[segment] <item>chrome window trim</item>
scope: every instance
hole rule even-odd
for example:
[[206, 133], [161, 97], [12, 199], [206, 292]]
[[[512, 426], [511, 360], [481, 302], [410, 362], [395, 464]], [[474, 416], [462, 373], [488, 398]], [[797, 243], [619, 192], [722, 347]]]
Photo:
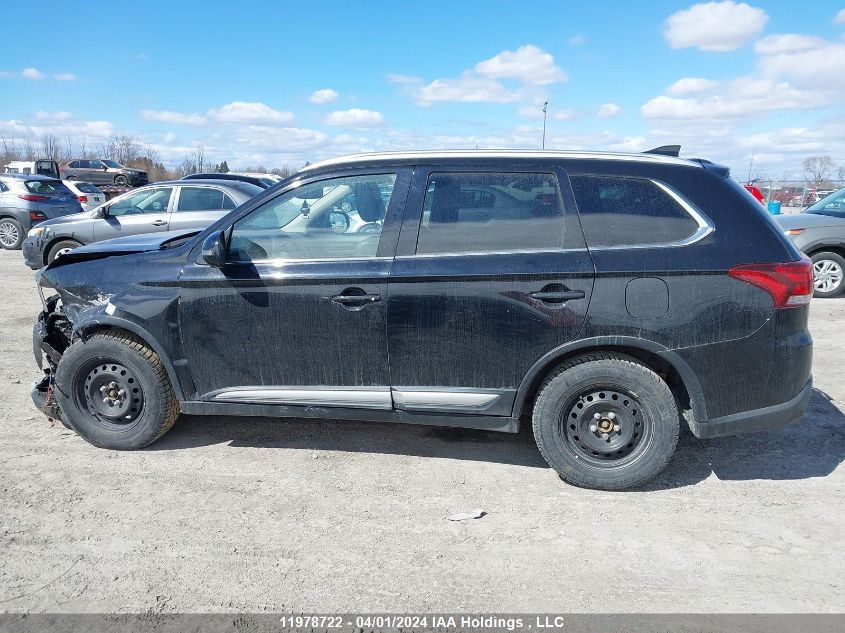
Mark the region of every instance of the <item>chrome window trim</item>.
[[556, 253], [587, 252], [588, 248], [566, 248], [562, 249], [522, 249], [487, 251], [470, 251], [458, 252], [436, 253], [426, 253], [396, 256], [395, 259], [439, 258], [444, 257], [482, 256], [491, 255], [504, 255], [523, 254], [528, 255], [539, 254]]
[[374, 256], [372, 257], [349, 257], [327, 258], [291, 259], [283, 259], [279, 258], [275, 259], [251, 260], [229, 260], [225, 264], [255, 265], [259, 264], [266, 265], [281, 266], [299, 263], [324, 263], [344, 261], [350, 262], [363, 261], [376, 261], [391, 260], [394, 258], [387, 256]]
[[653, 179], [642, 179], [648, 180], [657, 186], [674, 199], [697, 224], [697, 228], [691, 235], [684, 239], [671, 242], [627, 245], [592, 245], [587, 248], [591, 251], [642, 249], [685, 247], [699, 242], [715, 231], [715, 227], [710, 219], [702, 212], [697, 209], [679, 193], [664, 182]]

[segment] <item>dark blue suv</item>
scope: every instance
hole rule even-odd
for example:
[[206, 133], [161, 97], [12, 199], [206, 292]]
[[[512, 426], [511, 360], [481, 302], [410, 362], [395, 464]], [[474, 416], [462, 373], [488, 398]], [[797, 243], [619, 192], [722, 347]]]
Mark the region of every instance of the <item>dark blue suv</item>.
[[[682, 423], [701, 438], [772, 428], [800, 418], [810, 397], [812, 343], [806, 322], [813, 285], [812, 268], [760, 206], [722, 167], [701, 159], [680, 159], [672, 146], [641, 154], [515, 151], [417, 152], [351, 156], [315, 164], [257, 196], [202, 232], [172, 232], [109, 241], [74, 249], [38, 274], [45, 308], [35, 327], [35, 354], [46, 376], [33, 390], [34, 402], [98, 447], [138, 449], [160, 438], [184, 413], [373, 420], [516, 432], [522, 419], [531, 422], [540, 452], [568, 483], [613, 490], [640, 485], [660, 471], [674, 452]], [[369, 231], [349, 231], [340, 202], [351, 194]]]

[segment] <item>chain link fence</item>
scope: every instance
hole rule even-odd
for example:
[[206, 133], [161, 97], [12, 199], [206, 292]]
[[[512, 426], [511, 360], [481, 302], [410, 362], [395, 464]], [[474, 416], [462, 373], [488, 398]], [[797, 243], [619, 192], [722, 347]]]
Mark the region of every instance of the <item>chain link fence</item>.
[[749, 184], [756, 186], [766, 202], [776, 201], [781, 203], [782, 213], [797, 213], [832, 193], [845, 187], [845, 180], [827, 180], [817, 186], [804, 180], [766, 180], [754, 179]]

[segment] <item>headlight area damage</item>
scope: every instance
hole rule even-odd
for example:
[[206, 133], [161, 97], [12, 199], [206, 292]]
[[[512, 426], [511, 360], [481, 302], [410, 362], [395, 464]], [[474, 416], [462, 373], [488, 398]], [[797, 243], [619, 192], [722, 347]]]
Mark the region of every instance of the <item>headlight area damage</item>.
[[39, 315], [33, 329], [33, 348], [36, 364], [44, 373], [44, 377], [33, 385], [31, 395], [34, 404], [48, 417], [64, 421], [58, 406], [53, 396], [53, 390], [57, 366], [64, 353], [79, 335], [74, 329], [74, 324], [84, 318], [88, 318], [99, 312], [109, 313], [110, 307], [110, 296], [100, 292], [82, 293], [87, 296], [77, 296], [71, 292], [61, 291], [45, 298], [45, 291], [55, 289], [45, 273], [49, 268], [36, 273], [36, 281], [44, 310]]

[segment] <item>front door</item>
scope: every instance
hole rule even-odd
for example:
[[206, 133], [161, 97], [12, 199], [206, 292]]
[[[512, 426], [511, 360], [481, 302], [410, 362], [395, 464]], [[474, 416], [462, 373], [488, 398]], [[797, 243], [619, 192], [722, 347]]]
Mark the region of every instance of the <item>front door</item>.
[[510, 417], [517, 389], [533, 364], [551, 350], [575, 338], [584, 324], [595, 272], [575, 215], [566, 213], [560, 182], [566, 175], [552, 168], [491, 169], [419, 172], [415, 199], [409, 200], [388, 291], [390, 376], [397, 410]]
[[172, 185], [160, 187], [149, 187], [136, 190], [114, 199], [108, 206], [108, 214], [94, 223], [94, 240], [99, 241], [124, 236], [164, 231], [168, 229], [173, 189]]
[[[183, 348], [199, 399], [234, 403], [391, 409], [386, 342], [386, 307], [387, 282], [409, 178], [405, 171], [392, 169], [383, 172], [321, 178], [290, 188], [251, 211], [244, 212], [228, 229], [226, 264], [217, 269], [199, 261], [187, 265], [181, 278], [182, 293], [179, 316]], [[367, 230], [350, 218], [352, 213], [366, 221]]]

